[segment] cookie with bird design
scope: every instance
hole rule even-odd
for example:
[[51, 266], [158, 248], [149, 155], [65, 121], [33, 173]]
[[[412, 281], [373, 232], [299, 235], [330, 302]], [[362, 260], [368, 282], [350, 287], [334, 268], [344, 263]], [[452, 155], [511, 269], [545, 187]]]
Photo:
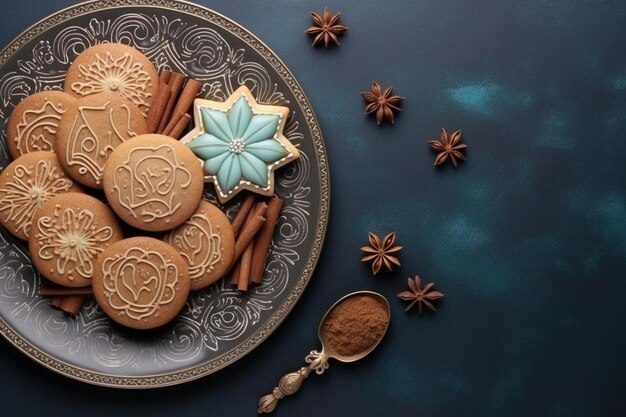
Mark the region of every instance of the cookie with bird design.
[[123, 98], [110, 95], [100, 94], [79, 99], [63, 116], [59, 124], [55, 144], [55, 150], [64, 169], [72, 178], [82, 184], [91, 188], [102, 188], [102, 177], [104, 165], [115, 148], [128, 139], [144, 134], [148, 132], [147, 122], [137, 107], [131, 102]]

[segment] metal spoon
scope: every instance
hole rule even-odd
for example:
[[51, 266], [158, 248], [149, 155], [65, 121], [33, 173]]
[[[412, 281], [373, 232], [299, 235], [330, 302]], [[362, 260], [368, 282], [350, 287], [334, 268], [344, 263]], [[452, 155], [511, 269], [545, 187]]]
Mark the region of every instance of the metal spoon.
[[[277, 387], [273, 389], [272, 393], [261, 397], [258, 402], [258, 413], [271, 413], [275, 408], [279, 400], [298, 391], [302, 383], [309, 375], [313, 371], [319, 375], [323, 374], [325, 370], [329, 368], [328, 359], [333, 358], [342, 362], [354, 362], [366, 356], [379, 344], [387, 330], [389, 324], [390, 314], [390, 308], [388, 302], [384, 296], [375, 292], [367, 291], [357, 291], [349, 294], [343, 297], [333, 304], [323, 317], [318, 328], [318, 337], [322, 345], [321, 351], [313, 350], [306, 356], [305, 361], [309, 366], [301, 367], [298, 371], [284, 375], [280, 380]], [[324, 329], [324, 325], [331, 312], [340, 304], [347, 299], [359, 295], [369, 295], [381, 302], [385, 309], [388, 319], [384, 330], [379, 339], [369, 348], [361, 352], [351, 356], [343, 356], [336, 352], [333, 348], [327, 341], [327, 336]]]

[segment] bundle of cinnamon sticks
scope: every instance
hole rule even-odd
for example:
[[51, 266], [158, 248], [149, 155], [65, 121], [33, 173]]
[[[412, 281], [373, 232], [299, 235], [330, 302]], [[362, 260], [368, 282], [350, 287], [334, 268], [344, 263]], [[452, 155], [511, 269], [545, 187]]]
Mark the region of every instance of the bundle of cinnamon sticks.
[[260, 284], [263, 278], [266, 260], [277, 223], [283, 204], [283, 200], [274, 196], [267, 201], [258, 201], [254, 195], [250, 194], [245, 198], [237, 215], [233, 221], [232, 225], [236, 240], [234, 261], [231, 270], [231, 284], [237, 285], [237, 289], [241, 291], [247, 291], [250, 284]]
[[151, 133], [157, 133], [166, 135], [178, 140], [189, 124], [191, 117], [188, 112], [194, 100], [202, 88], [202, 84], [192, 79], [188, 79], [185, 75], [166, 70], [159, 75], [159, 88], [148, 112], [147, 116], [148, 128]]

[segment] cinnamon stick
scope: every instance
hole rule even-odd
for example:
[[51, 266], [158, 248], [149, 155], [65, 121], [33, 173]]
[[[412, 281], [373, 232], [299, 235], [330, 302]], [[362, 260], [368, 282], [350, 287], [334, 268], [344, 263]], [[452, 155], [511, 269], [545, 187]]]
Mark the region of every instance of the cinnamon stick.
[[92, 287], [82, 287], [78, 288], [57, 286], [55, 285], [44, 285], [42, 284], [40, 288], [40, 295], [48, 297], [49, 295], [54, 297], [58, 296], [83, 295], [92, 295], [93, 293]]
[[66, 313], [75, 316], [79, 311], [82, 306], [85, 299], [87, 295], [73, 295], [64, 297], [59, 308]]
[[235, 249], [234, 260], [237, 261], [252, 240], [265, 221], [264, 214], [267, 209], [267, 204], [262, 202], [257, 204], [254, 214], [251, 218], [243, 227], [235, 244]]
[[176, 73], [172, 73], [169, 80], [170, 91], [171, 93], [161, 119], [159, 125], [157, 133], [163, 133], [165, 128], [168, 123], [179, 94], [181, 88], [184, 82], [186, 77], [182, 74]]
[[179, 139], [182, 134], [187, 126], [188, 126], [191, 119], [190, 115], [186, 113], [179, 113], [178, 116], [177, 122], [171, 130], [166, 129], [163, 134], [171, 137], [175, 139]]
[[187, 113], [191, 107], [194, 101], [198, 94], [202, 90], [203, 84], [193, 79], [189, 79], [186, 84], [174, 109], [174, 113], [180, 112], [183, 113]]
[[163, 70], [159, 76], [159, 84], [168, 84], [171, 76], [172, 75], [172, 71], [168, 70]]
[[56, 296], [52, 298], [50, 302], [51, 307], [58, 308], [59, 310], [63, 301], [64, 297], [60, 296]]
[[255, 195], [249, 194], [242, 203], [240, 209], [232, 223], [232, 226], [235, 237], [236, 240], [248, 216], [255, 204]]
[[185, 85], [175, 105], [171, 114], [173, 115], [168, 122], [164, 130], [164, 134], [169, 135], [173, 130], [179, 121], [183, 114], [187, 114], [196, 97], [202, 88], [202, 84], [190, 78]]
[[165, 83], [161, 83], [158, 89], [157, 94], [148, 112], [147, 118], [148, 128], [150, 133], [155, 133], [157, 130], [162, 118], [169, 99], [171, 94], [171, 91], [169, 85]]
[[230, 283], [233, 285], [238, 285], [241, 269], [241, 259], [238, 259], [234, 264], [231, 269], [232, 273], [231, 274], [231, 278]]
[[251, 262], [250, 273], [250, 282], [257, 284], [261, 284], [265, 269], [266, 260], [273, 237], [276, 226], [283, 204], [283, 200], [277, 197], [275, 197], [270, 200], [265, 214], [266, 220], [255, 239], [254, 249]]
[[250, 279], [251, 265], [254, 247], [254, 238], [248, 245], [244, 251], [241, 257], [240, 264], [240, 270], [238, 282], [237, 289], [241, 291], [247, 291]]
[[172, 114], [166, 125], [166, 126], [163, 130], [162, 134], [169, 136], [169, 134], [172, 130], [180, 117], [182, 117], [182, 114], [176, 114], [175, 107], [172, 111]]
[[[254, 195], [250, 194], [242, 204], [242, 206], [235, 220], [238, 218], [244, 219], [244, 220], [240, 222], [240, 228], [235, 235], [236, 240], [238, 235], [242, 228], [252, 220], [256, 213], [256, 207], [263, 207], [257, 205], [260, 204], [256, 202]], [[239, 280], [241, 271], [241, 258], [235, 260], [235, 262], [232, 268], [231, 284], [238, 285]], [[243, 216], [247, 211], [247, 215], [245, 217]]]

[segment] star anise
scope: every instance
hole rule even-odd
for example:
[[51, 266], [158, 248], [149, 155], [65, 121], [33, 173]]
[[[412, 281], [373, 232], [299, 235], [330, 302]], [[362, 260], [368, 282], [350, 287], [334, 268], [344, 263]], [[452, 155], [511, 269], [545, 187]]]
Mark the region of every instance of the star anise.
[[457, 165], [457, 160], [466, 160], [461, 150], [467, 148], [467, 145], [459, 143], [461, 139], [461, 130], [456, 131], [450, 135], [442, 127], [439, 141], [435, 140], [427, 141], [433, 151], [439, 152], [435, 159], [434, 165], [439, 165], [445, 162], [449, 156], [455, 168]]
[[400, 263], [396, 255], [403, 248], [400, 246], [394, 246], [396, 236], [394, 232], [388, 234], [381, 240], [378, 235], [377, 235], [369, 231], [368, 236], [370, 246], [365, 246], [360, 249], [367, 253], [360, 259], [364, 262], [368, 262], [372, 261], [372, 271], [375, 276], [378, 273], [384, 264], [389, 271], [393, 270], [393, 264], [400, 266]]
[[408, 285], [411, 291], [403, 291], [396, 296], [405, 301], [411, 301], [411, 302], [404, 311], [409, 311], [417, 302], [419, 314], [421, 315], [423, 311], [423, 306], [424, 306], [433, 311], [437, 311], [432, 303], [432, 302], [441, 298], [445, 295], [444, 294], [434, 290], [434, 283], [431, 282], [422, 288], [421, 285], [421, 281], [420, 277], [416, 275], [414, 279], [408, 277]]
[[393, 96], [393, 87], [391, 86], [382, 91], [381, 86], [373, 80], [370, 92], [362, 92], [361, 94], [367, 104], [365, 111], [365, 114], [375, 113], [377, 124], [380, 125], [384, 117], [389, 122], [394, 123], [394, 111], [401, 111], [400, 106], [404, 98], [400, 96]]
[[305, 33], [314, 37], [313, 42], [313, 46], [317, 46], [323, 39], [325, 48], [332, 42], [339, 46], [338, 36], [342, 35], [348, 28], [339, 24], [340, 16], [340, 12], [332, 16], [330, 12], [325, 6], [322, 16], [314, 12], [310, 12], [314, 25], [309, 27], [305, 32]]

